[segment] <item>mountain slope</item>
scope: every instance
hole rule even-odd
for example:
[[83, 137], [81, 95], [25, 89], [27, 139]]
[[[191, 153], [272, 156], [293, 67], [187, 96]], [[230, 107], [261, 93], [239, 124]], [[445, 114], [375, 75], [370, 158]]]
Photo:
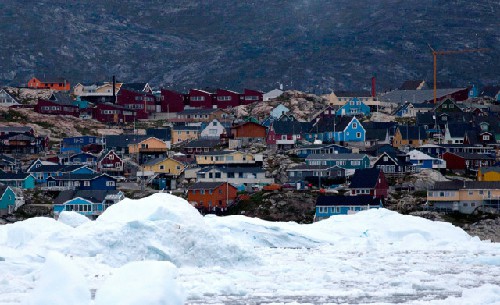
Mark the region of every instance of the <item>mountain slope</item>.
[[24, 83], [33, 75], [63, 76], [75, 82], [109, 79], [114, 74], [123, 81], [149, 81], [156, 85], [172, 86], [181, 89], [197, 86], [212, 86], [227, 87], [239, 90], [244, 87], [269, 89], [281, 82], [287, 86], [315, 92], [332, 88], [354, 89], [368, 86], [370, 77], [376, 72], [381, 86], [386, 88], [399, 85], [404, 79], [419, 78], [432, 79], [432, 57], [426, 43], [438, 49], [454, 49], [484, 47], [490, 48], [490, 52], [453, 55], [439, 58], [439, 80], [465, 86], [468, 82], [498, 83], [500, 79], [498, 75], [500, 42], [498, 14], [500, 7], [499, 1], [427, 0], [416, 2], [399, 0], [350, 1], [344, 0], [302, 0], [206, 1], [184, 0], [161, 1], [117, 0], [98, 1], [92, 0], [70, 3], [60, 0], [22, 1], [5, 1], [0, 1], [0, 31], [2, 35], [0, 47], [0, 82], [5, 83]]

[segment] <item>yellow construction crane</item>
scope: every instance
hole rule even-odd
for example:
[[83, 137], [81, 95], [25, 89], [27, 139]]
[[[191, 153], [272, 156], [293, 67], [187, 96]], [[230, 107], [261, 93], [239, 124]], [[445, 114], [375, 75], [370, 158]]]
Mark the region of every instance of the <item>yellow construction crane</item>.
[[434, 104], [436, 104], [437, 100], [437, 56], [439, 55], [458, 54], [465, 53], [482, 52], [490, 50], [486, 48], [474, 49], [450, 50], [445, 51], [443, 50], [437, 51], [435, 50], [428, 44], [428, 45], [432, 52], [433, 56], [434, 78], [434, 85], [433, 89], [434, 97]]

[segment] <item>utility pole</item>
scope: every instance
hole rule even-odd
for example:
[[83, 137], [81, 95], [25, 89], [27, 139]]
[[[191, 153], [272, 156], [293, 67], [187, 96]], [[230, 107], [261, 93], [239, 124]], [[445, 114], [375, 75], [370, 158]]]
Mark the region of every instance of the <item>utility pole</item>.
[[483, 52], [490, 50], [486, 48], [477, 49], [473, 49], [451, 50], [442, 50], [438, 51], [434, 50], [428, 43], [428, 46], [430, 49], [433, 55], [433, 74], [434, 82], [433, 87], [434, 95], [433, 93], [434, 99], [434, 105], [436, 104], [437, 100], [437, 56], [439, 55], [460, 54], [464, 53]]

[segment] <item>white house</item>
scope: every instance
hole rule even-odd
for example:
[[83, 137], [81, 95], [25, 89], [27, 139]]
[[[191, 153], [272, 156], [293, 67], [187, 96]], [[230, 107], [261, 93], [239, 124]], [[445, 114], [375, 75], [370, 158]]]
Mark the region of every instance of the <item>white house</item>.
[[285, 106], [281, 104], [279, 104], [279, 105], [272, 109], [270, 113], [270, 116], [276, 119], [278, 119], [283, 115], [289, 112], [291, 110]]
[[447, 168], [446, 167], [446, 161], [442, 159], [434, 157], [417, 150], [411, 150], [407, 155], [409, 156], [410, 162], [418, 168], [443, 169]]
[[21, 104], [4, 89], [1, 89], [0, 92], [0, 106], [4, 106], [7, 107], [20, 105]]
[[225, 127], [216, 119], [213, 119], [201, 132], [200, 137], [203, 138], [220, 138], [220, 135], [225, 133], [226, 131]]
[[274, 89], [268, 92], [263, 95], [263, 101], [268, 101], [276, 98], [282, 95], [283, 93], [283, 91], [279, 89]]

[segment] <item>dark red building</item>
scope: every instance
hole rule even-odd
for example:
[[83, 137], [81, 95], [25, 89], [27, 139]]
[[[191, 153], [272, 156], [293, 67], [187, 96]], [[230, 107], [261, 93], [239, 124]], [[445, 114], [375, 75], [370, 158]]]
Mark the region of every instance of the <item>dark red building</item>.
[[137, 119], [147, 119], [150, 114], [156, 112], [156, 101], [155, 97], [152, 93], [141, 91], [136, 91], [124, 89], [123, 88], [118, 92], [117, 99], [117, 104], [126, 108], [137, 111]]
[[354, 175], [351, 177], [351, 181], [349, 186], [349, 190], [352, 196], [363, 195], [369, 195], [378, 198], [387, 198], [388, 194], [389, 185], [382, 170], [378, 168], [367, 168], [363, 169], [356, 169]]
[[140, 119], [144, 118], [144, 113], [139, 114], [138, 112], [121, 106], [110, 104], [99, 104], [94, 108], [92, 109], [93, 113], [92, 114], [93, 119], [103, 123], [109, 123], [122, 124], [132, 122], [136, 119]]
[[36, 106], [34, 108], [35, 112], [43, 114], [52, 115], [69, 115], [77, 117], [79, 116], [79, 107], [71, 104], [61, 103], [61, 102], [39, 99]]
[[175, 91], [170, 90], [166, 89], [161, 89], [160, 103], [161, 107], [161, 112], [175, 113], [180, 112], [184, 110], [185, 103], [185, 99], [184, 95]]
[[216, 104], [216, 94], [207, 91], [196, 89], [191, 89], [189, 92], [189, 104], [191, 107], [200, 108], [212, 108], [214, 104], [215, 106]]
[[441, 156], [446, 162], [446, 168], [452, 170], [476, 170], [482, 167], [487, 167], [492, 166], [495, 162], [495, 158], [485, 154], [463, 153], [456, 153], [446, 152]]
[[240, 100], [241, 94], [233, 91], [221, 89], [217, 89], [216, 94], [216, 102], [217, 108], [222, 109], [228, 108], [235, 107], [240, 105]]
[[240, 100], [240, 104], [243, 105], [247, 105], [256, 102], [262, 102], [263, 100], [263, 93], [259, 91], [255, 90], [248, 89], [244, 89], [244, 93], [241, 95]]

